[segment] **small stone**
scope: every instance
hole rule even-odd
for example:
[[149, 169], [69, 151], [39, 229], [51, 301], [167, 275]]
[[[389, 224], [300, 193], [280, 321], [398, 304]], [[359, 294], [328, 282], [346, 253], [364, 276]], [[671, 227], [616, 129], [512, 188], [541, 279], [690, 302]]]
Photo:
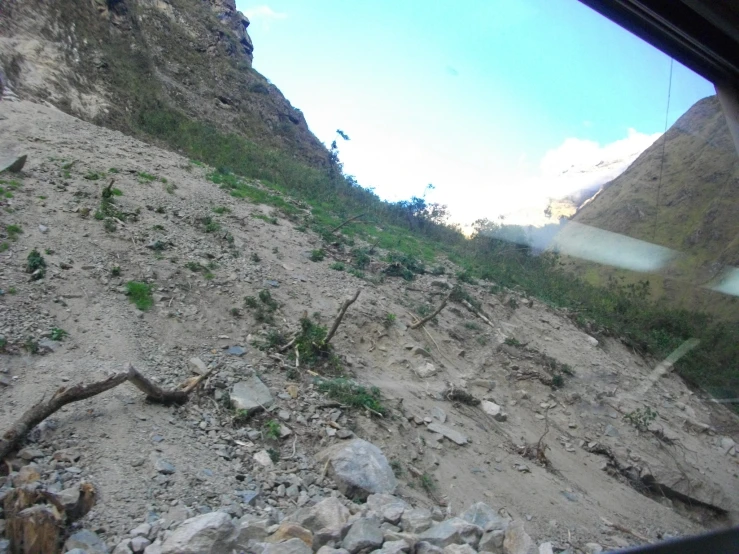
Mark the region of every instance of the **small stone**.
[[554, 554], [552, 542], [546, 542], [539, 545], [539, 551], [538, 549], [539, 554]]
[[481, 538], [483, 532], [481, 528], [461, 518], [456, 517], [441, 522], [433, 526], [419, 535], [419, 540], [424, 541], [441, 548], [444, 548], [452, 544], [459, 544], [464, 543], [476, 548]]
[[175, 473], [175, 466], [166, 460], [160, 459], [155, 462], [155, 467], [158, 472], [164, 475], [170, 475]]
[[604, 435], [611, 437], [619, 437], [619, 432], [613, 425], [607, 424], [604, 433]]
[[428, 362], [414, 369], [414, 371], [419, 378], [427, 378], [432, 376], [438, 372], [437, 368], [432, 363]]
[[246, 351], [243, 347], [236, 345], [234, 346], [230, 346], [227, 350], [227, 354], [239, 357], [243, 356], [246, 352]]
[[276, 543], [285, 541], [293, 538], [297, 538], [305, 542], [307, 546], [312, 546], [313, 538], [313, 534], [308, 530], [295, 523], [289, 522], [283, 522], [274, 533], [267, 537], [266, 542]]
[[425, 349], [421, 347], [417, 346], [413, 348], [412, 353], [414, 355], [419, 355], [428, 358], [432, 357], [431, 356], [431, 354]]
[[434, 433], [437, 433], [443, 436], [459, 445], [466, 445], [469, 439], [463, 434], [455, 430], [436, 422], [434, 422], [427, 426], [428, 430]]
[[365, 499], [369, 494], [378, 493], [393, 493], [397, 485], [394, 473], [382, 451], [374, 445], [361, 439], [354, 439], [348, 442], [339, 443], [320, 452], [315, 457], [321, 463], [328, 462], [329, 474], [337, 484], [342, 493], [351, 498]]
[[599, 554], [603, 551], [603, 547], [599, 544], [590, 542], [592, 543], [586, 543], [584, 547], [584, 550], [585, 554]]
[[271, 543], [266, 543], [266, 546], [261, 550], [261, 554], [312, 554], [312, 548], [306, 545], [301, 539], [294, 538], [287, 541], [273, 544]]
[[230, 399], [233, 407], [237, 410], [246, 410], [247, 414], [250, 415], [255, 412], [269, 407], [274, 403], [274, 399], [271, 393], [264, 383], [255, 375], [252, 376], [242, 381], [237, 382], [233, 387], [230, 395]]
[[128, 533], [133, 537], [141, 536], [148, 537], [150, 532], [151, 532], [152, 528], [151, 524], [147, 523], [143, 523], [132, 530]]
[[45, 225], [39, 223], [38, 228], [40, 232], [45, 234], [46, 233], [49, 231], [49, 227]]
[[444, 554], [476, 554], [477, 551], [470, 546], [466, 544], [461, 545], [455, 544], [446, 546], [443, 550]]
[[189, 359], [190, 368], [193, 372], [199, 375], [204, 375], [207, 371], [207, 367], [205, 363], [198, 357], [194, 357]]
[[82, 550], [88, 554], [108, 554], [109, 550], [103, 541], [93, 532], [87, 529], [83, 529], [69, 536], [64, 546], [67, 551], [77, 548]]
[[39, 458], [43, 457], [44, 453], [40, 450], [36, 448], [24, 448], [18, 452], [18, 456], [23, 459], [29, 461]]
[[503, 544], [504, 554], [528, 554], [534, 545], [533, 541], [529, 535], [527, 534], [521, 521], [514, 521], [507, 528]]
[[132, 539], [130, 545], [131, 550], [136, 554], [142, 554], [145, 550], [152, 542], [146, 537], [139, 536]]
[[253, 455], [253, 459], [259, 464], [264, 467], [269, 468], [274, 465], [271, 458], [269, 454], [266, 450], [261, 450]]
[[291, 415], [289, 411], [285, 410], [280, 410], [278, 413], [278, 417], [284, 421], [289, 421]]
[[447, 416], [444, 410], [437, 406], [431, 407], [431, 416], [436, 419], [441, 423], [446, 423]]

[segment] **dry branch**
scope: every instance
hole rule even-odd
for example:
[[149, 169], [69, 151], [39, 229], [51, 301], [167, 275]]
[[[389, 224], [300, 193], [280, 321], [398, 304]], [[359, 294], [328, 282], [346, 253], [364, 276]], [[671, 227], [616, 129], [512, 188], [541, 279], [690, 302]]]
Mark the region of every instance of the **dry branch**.
[[42, 400], [24, 413], [0, 438], [0, 460], [7, 458], [16, 448], [26, 435], [37, 425], [67, 404], [84, 400], [116, 387], [127, 380], [146, 394], [149, 400], [165, 404], [186, 402], [191, 392], [196, 388], [214, 371], [215, 367], [203, 375], [196, 377], [184, 382], [178, 390], [170, 391], [162, 389], [139, 373], [130, 363], [127, 371], [115, 374], [102, 381], [95, 382], [88, 385], [79, 384], [70, 388], [62, 387], [47, 401]]
[[490, 327], [495, 328], [492, 322], [478, 311], [466, 300], [462, 299], [461, 302], [464, 306], [468, 308], [471, 312], [477, 316], [490, 326]]
[[358, 289], [353, 298], [346, 300], [342, 306], [337, 317], [334, 322], [326, 338], [323, 342], [324, 345], [329, 343], [333, 337], [339, 326], [349, 306], [354, 303], [357, 299], [362, 289]]
[[451, 293], [445, 297], [437, 309], [431, 314], [410, 326], [411, 329], [415, 329], [423, 325], [438, 315], [443, 309], [446, 305], [451, 296]]
[[349, 223], [358, 219], [364, 216], [365, 214], [366, 213], [362, 213], [358, 215], [357, 215], [346, 220], [339, 225], [330, 231], [332, 235], [334, 233]]
[[42, 400], [24, 413], [0, 439], [0, 460], [7, 457], [30, 430], [54, 413], [67, 404], [89, 398], [113, 388], [127, 380], [127, 372], [113, 375], [104, 380], [87, 385], [79, 384], [69, 388], [62, 387], [46, 402]]

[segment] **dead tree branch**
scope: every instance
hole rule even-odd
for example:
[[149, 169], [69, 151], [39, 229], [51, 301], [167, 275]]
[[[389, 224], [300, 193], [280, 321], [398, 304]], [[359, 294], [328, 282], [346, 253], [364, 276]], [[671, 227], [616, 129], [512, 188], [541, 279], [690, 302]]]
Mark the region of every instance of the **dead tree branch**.
[[150, 381], [138, 372], [130, 363], [127, 371], [115, 374], [102, 381], [95, 382], [88, 385], [79, 384], [69, 388], [63, 387], [57, 390], [51, 398], [47, 401], [42, 400], [25, 412], [0, 438], [0, 460], [7, 458], [16, 448], [26, 435], [37, 425], [67, 404], [80, 401], [102, 393], [115, 387], [128, 380], [147, 395], [148, 400], [165, 404], [186, 402], [189, 396], [216, 368], [212, 368], [206, 374], [186, 380], [178, 390], [165, 390]]
[[439, 306], [434, 312], [417, 322], [411, 325], [409, 329], [415, 329], [423, 325], [438, 315], [443, 309], [446, 305], [452, 294], [448, 294], [443, 300]]
[[495, 327], [492, 322], [478, 311], [466, 300], [462, 299], [461, 302], [465, 307], [474, 314], [481, 319], [492, 328], [496, 328]]
[[69, 388], [62, 387], [56, 391], [52, 397], [46, 402], [42, 400], [24, 413], [0, 439], [0, 460], [5, 459], [17, 446], [30, 430], [54, 413], [67, 404], [92, 397], [115, 387], [127, 380], [127, 373], [123, 372], [111, 376], [104, 380], [87, 385], [79, 384]]
[[360, 213], [362, 214], [357, 215], [346, 220], [339, 225], [333, 229], [331, 231], [331, 235], [332, 234], [339, 230], [343, 227], [349, 223], [358, 219], [367, 214], [364, 213]]
[[335, 320], [326, 338], [323, 342], [324, 345], [328, 344], [333, 337], [339, 326], [349, 306], [354, 303], [357, 299], [362, 289], [358, 289], [353, 298], [346, 300], [343, 304], [336, 319]]

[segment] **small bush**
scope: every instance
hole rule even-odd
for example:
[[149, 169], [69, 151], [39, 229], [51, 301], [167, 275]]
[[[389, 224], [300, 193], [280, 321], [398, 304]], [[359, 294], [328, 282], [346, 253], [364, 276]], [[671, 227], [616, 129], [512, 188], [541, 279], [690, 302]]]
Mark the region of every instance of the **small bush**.
[[338, 271], [344, 271], [345, 267], [345, 264], [341, 262], [335, 262], [329, 267], [332, 269]]
[[51, 331], [50, 338], [55, 341], [59, 341], [64, 340], [62, 339], [68, 335], [66, 331], [60, 328], [56, 327], [54, 327]]
[[368, 408], [374, 412], [384, 415], [387, 411], [381, 402], [382, 397], [378, 387], [367, 388], [347, 379], [338, 378], [329, 380], [319, 380], [318, 385], [319, 391], [324, 393], [331, 398], [336, 400], [345, 405], [355, 408]]
[[45, 275], [46, 263], [42, 255], [34, 248], [29, 254], [27, 258], [26, 272], [32, 274], [32, 280], [41, 280]]
[[153, 304], [151, 286], [143, 282], [129, 281], [126, 285], [127, 293], [131, 302], [135, 304], [138, 309], [144, 311], [149, 309]]
[[250, 257], [251, 261], [255, 263], [259, 263], [261, 260], [260, 256], [255, 252], [253, 253], [252, 253]]
[[623, 419], [639, 430], [642, 431], [647, 431], [649, 426], [658, 416], [658, 412], [648, 407], [643, 408], [639, 408], [625, 415]]
[[310, 256], [310, 260], [314, 262], [319, 262], [324, 260], [325, 256], [325, 251], [322, 249], [315, 249], [311, 252]]
[[99, 173], [95, 172], [90, 172], [85, 175], [84, 174], [84, 179], [90, 180], [93, 181], [99, 180], [101, 177]]
[[6, 226], [6, 232], [9, 239], [16, 242], [18, 234], [24, 233], [20, 225], [11, 224]]
[[264, 423], [265, 433], [268, 438], [275, 439], [279, 439], [281, 435], [281, 425], [276, 421], [271, 419]]
[[517, 347], [521, 347], [524, 346], [522, 343], [515, 338], [511, 337], [509, 337], [504, 340], [504, 344], [511, 346]]
[[119, 277], [121, 274], [121, 270], [120, 266], [115, 266], [111, 268], [110, 272], [112, 277]]
[[383, 326], [387, 329], [388, 329], [394, 325], [397, 319], [396, 315], [392, 313], [387, 313], [384, 318], [383, 321]]
[[217, 214], [221, 215], [226, 213], [230, 213], [231, 211], [228, 207], [218, 206], [213, 208], [212, 207], [212, 211]]

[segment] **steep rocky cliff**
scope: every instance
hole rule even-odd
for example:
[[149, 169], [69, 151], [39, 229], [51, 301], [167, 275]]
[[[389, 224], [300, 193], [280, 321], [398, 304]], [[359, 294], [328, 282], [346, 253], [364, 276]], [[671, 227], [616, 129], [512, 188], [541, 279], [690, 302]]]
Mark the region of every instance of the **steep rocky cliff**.
[[20, 2], [12, 0], [0, 5], [0, 63], [19, 96], [38, 101], [45, 101], [66, 112], [95, 123], [134, 133], [149, 131], [152, 125], [165, 126], [177, 122], [194, 122], [243, 137], [260, 147], [284, 152], [311, 166], [324, 165], [327, 151], [310, 131], [300, 110], [294, 108], [275, 86], [252, 68], [253, 45], [247, 31], [249, 20], [236, 10], [234, 0], [33, 0]]

